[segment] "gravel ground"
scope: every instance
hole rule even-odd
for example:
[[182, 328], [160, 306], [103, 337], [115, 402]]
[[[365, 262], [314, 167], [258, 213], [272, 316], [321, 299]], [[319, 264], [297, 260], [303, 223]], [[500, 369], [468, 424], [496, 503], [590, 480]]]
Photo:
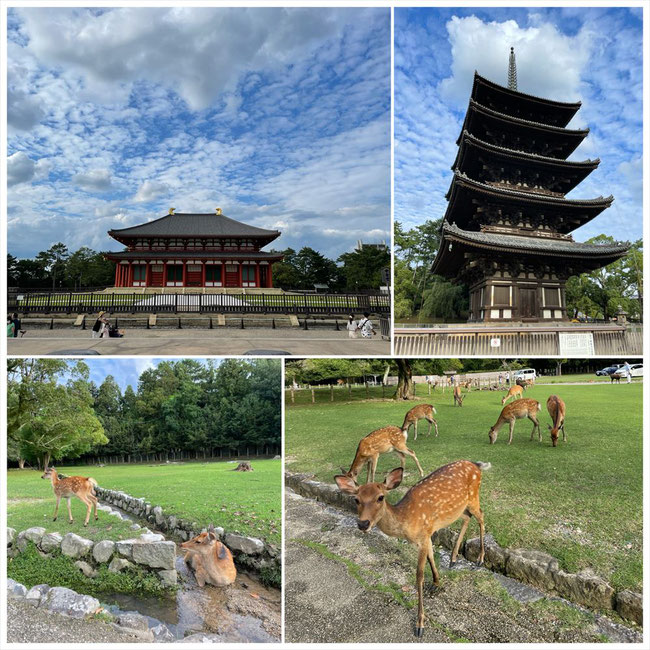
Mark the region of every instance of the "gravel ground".
[[545, 643], [642, 642], [640, 632], [546, 595], [541, 592], [460, 559], [452, 571], [448, 569], [449, 553], [441, 552], [437, 561], [441, 574], [441, 586], [434, 594], [427, 590], [432, 577], [428, 568], [425, 578], [425, 632], [421, 640], [414, 636], [417, 598], [415, 587], [416, 550], [411, 545], [386, 536], [378, 530], [364, 535], [355, 527], [357, 518], [286, 489], [285, 615], [285, 642], [387, 643], [402, 642]]
[[42, 610], [22, 601], [9, 600], [7, 608], [7, 642], [13, 643], [138, 643], [142, 640], [105, 622], [94, 620], [88, 621], [55, 614], [47, 610]]

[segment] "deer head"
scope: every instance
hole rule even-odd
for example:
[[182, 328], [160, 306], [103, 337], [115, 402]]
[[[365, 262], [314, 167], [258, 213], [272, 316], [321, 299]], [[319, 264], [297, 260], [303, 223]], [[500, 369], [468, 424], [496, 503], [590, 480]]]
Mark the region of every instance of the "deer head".
[[41, 477], [43, 479], [51, 479], [53, 472], [55, 472], [55, 468], [51, 466], [44, 471]]
[[557, 443], [559, 435], [558, 429], [554, 428], [549, 425], [548, 424], [548, 428], [550, 431], [551, 439], [553, 447], [557, 447]]
[[359, 529], [367, 534], [385, 514], [386, 506], [385, 496], [391, 490], [399, 486], [403, 477], [403, 468], [396, 468], [390, 472], [382, 483], [370, 483], [360, 486], [350, 477], [346, 475], [335, 476], [335, 480], [340, 490], [355, 497], [359, 519], [357, 524]]
[[208, 531], [201, 533], [192, 539], [182, 543], [181, 547], [191, 552], [197, 553], [201, 555], [211, 555], [215, 549], [218, 559], [225, 559], [227, 555], [226, 548], [219, 540], [214, 530], [214, 526], [212, 524]]
[[495, 427], [491, 427], [489, 431], [489, 438], [490, 444], [494, 444], [496, 442], [498, 434], [498, 431], [495, 430]]

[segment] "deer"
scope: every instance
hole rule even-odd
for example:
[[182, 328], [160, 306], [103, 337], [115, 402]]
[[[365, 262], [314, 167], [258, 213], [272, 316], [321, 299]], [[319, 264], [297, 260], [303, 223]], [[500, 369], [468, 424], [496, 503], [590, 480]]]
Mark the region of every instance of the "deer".
[[75, 476], [59, 479], [58, 473], [54, 467], [46, 468], [41, 478], [51, 480], [52, 487], [56, 498], [56, 505], [54, 513], [53, 521], [57, 520], [59, 507], [61, 498], [66, 498], [70, 525], [74, 522], [71, 511], [71, 498], [76, 495], [87, 507], [84, 527], [87, 527], [92, 508], [94, 508], [94, 519], [98, 521], [97, 508], [97, 498], [94, 489], [98, 484], [93, 478], [79, 476]]
[[462, 407], [464, 397], [462, 394], [460, 386], [456, 385], [453, 390], [453, 393], [454, 407], [457, 403], [459, 407]]
[[541, 409], [540, 403], [536, 400], [528, 398], [523, 398], [512, 402], [504, 407], [495, 425], [490, 428], [489, 435], [490, 444], [495, 444], [499, 430], [507, 421], [510, 425], [510, 429], [508, 445], [512, 443], [513, 433], [516, 419], [529, 418], [534, 424], [530, 439], [532, 440], [536, 429], [537, 429], [540, 442], [542, 439], [540, 428], [536, 415]]
[[551, 433], [552, 446], [556, 448], [559, 435], [559, 431], [561, 428], [563, 435], [563, 442], [567, 442], [567, 438], [564, 427], [565, 415], [565, 404], [563, 400], [556, 395], [550, 395], [546, 404], [548, 412], [553, 422], [553, 426], [548, 427]]
[[435, 436], [438, 437], [438, 426], [436, 421], [432, 416], [437, 412], [433, 405], [429, 404], [422, 404], [414, 407], [407, 412], [402, 426], [402, 430], [407, 436], [410, 426], [414, 425], [414, 441], [417, 440], [417, 427], [419, 419], [425, 419], [429, 422], [429, 427], [427, 435], [430, 435], [432, 424], [435, 429]]
[[220, 587], [230, 585], [235, 581], [237, 574], [232, 554], [226, 545], [218, 540], [213, 524], [211, 524], [207, 532], [203, 532], [188, 541], [181, 543], [181, 547], [186, 550], [184, 560], [193, 570], [198, 584], [201, 588], [207, 583]]
[[409, 434], [396, 426], [388, 426], [375, 430], [360, 440], [355, 456], [349, 471], [341, 467], [343, 474], [355, 481], [363, 468], [367, 463], [367, 472], [366, 483], [374, 481], [375, 473], [379, 455], [393, 451], [400, 457], [402, 469], [405, 464], [405, 455], [411, 456], [417, 466], [420, 476], [425, 476], [422, 468], [414, 452], [405, 445]]
[[517, 385], [513, 385], [508, 391], [507, 395], [502, 398], [502, 405], [505, 405], [506, 401], [512, 397], [513, 401], [519, 398], [520, 400], [523, 396], [524, 387]]
[[359, 530], [367, 534], [375, 525], [386, 535], [407, 540], [418, 547], [418, 560], [416, 574], [418, 597], [418, 611], [415, 635], [422, 638], [424, 629], [423, 587], [426, 561], [432, 570], [434, 588], [438, 587], [440, 580], [436, 566], [431, 535], [462, 517], [463, 523], [451, 556], [450, 567], [455, 564], [461, 543], [472, 515], [477, 519], [480, 531], [480, 551], [477, 565], [483, 564], [485, 552], [484, 547], [484, 519], [479, 500], [479, 492], [482, 472], [490, 468], [492, 464], [459, 460], [441, 467], [411, 487], [401, 500], [393, 507], [385, 498], [388, 492], [398, 487], [403, 479], [403, 468], [392, 469], [382, 483], [374, 482], [360, 486], [348, 475], [335, 476], [336, 483], [340, 491], [354, 496], [357, 507]]

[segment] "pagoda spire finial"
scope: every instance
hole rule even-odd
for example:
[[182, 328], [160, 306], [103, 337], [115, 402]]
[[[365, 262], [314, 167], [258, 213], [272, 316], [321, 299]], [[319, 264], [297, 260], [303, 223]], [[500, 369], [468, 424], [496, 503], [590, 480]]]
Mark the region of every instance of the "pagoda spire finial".
[[517, 90], [517, 75], [515, 55], [514, 51], [514, 47], [511, 47], [510, 50], [509, 62], [508, 75], [508, 88], [512, 90]]

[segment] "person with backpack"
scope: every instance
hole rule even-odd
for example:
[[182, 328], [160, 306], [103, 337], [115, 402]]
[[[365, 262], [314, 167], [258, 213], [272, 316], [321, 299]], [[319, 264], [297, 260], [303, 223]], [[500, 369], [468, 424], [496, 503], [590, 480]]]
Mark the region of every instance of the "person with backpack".
[[363, 313], [364, 318], [359, 320], [358, 327], [359, 332], [360, 330], [361, 337], [367, 339], [372, 338], [373, 335], [376, 335], [376, 332], [372, 323], [370, 320], [370, 315], [367, 311]]

